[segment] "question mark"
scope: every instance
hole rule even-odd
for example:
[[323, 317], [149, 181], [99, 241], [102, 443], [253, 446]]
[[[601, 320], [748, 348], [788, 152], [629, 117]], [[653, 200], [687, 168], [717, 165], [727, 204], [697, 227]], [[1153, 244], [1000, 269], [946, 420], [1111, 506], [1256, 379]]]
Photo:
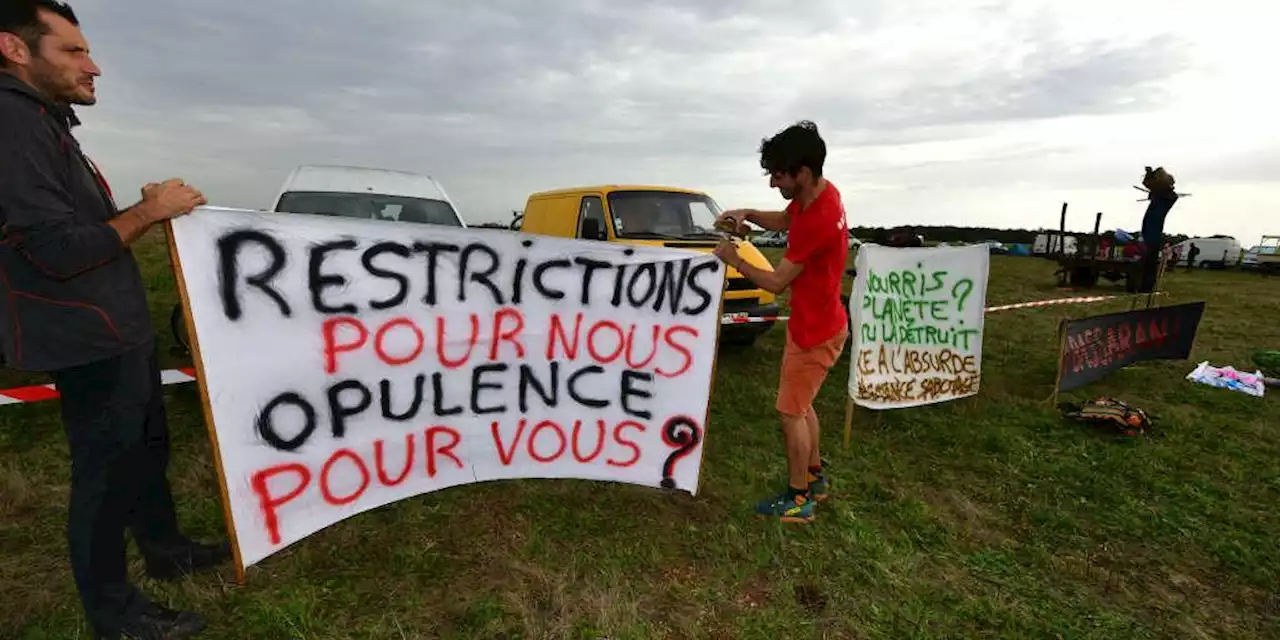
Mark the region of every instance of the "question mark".
[[674, 466], [681, 459], [688, 455], [701, 442], [701, 430], [696, 421], [686, 416], [681, 415], [670, 418], [662, 427], [662, 436], [665, 444], [674, 449], [664, 462], [662, 471], [664, 475], [660, 485], [666, 489], [675, 489], [676, 485], [673, 475]]
[[[953, 286], [951, 292], [952, 297], [957, 299], [957, 310], [963, 312], [964, 303], [972, 292], [974, 286], [972, 280], [966, 278], [958, 281]], [[957, 294], [956, 290], [963, 285], [965, 288], [964, 294]]]

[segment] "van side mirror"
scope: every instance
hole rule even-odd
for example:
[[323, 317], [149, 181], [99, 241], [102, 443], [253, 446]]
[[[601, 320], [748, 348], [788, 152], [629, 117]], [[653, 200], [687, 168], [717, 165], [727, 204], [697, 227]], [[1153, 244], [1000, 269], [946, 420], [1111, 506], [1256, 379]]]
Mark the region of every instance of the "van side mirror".
[[596, 240], [603, 240], [607, 239], [598, 219], [594, 218], [584, 218], [582, 222], [581, 237], [585, 239]]

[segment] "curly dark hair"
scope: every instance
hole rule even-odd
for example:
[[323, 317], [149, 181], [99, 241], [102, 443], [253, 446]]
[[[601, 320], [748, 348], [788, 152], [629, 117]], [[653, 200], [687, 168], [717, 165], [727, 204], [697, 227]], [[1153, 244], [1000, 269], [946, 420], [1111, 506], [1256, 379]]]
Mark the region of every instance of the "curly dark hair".
[[[33, 52], [37, 50], [40, 38], [49, 33], [49, 28], [40, 18], [39, 11], [48, 11], [65, 19], [74, 25], [79, 26], [79, 22], [73, 10], [65, 3], [54, 0], [3, 0], [0, 4], [0, 32], [7, 32], [17, 35]], [[8, 67], [12, 62], [0, 55], [0, 67]]]
[[817, 125], [810, 120], [803, 120], [788, 127], [771, 138], [763, 139], [759, 150], [761, 155], [761, 167], [770, 174], [780, 172], [794, 177], [804, 167], [808, 167], [815, 179], [821, 177], [826, 155], [826, 145], [819, 133]]

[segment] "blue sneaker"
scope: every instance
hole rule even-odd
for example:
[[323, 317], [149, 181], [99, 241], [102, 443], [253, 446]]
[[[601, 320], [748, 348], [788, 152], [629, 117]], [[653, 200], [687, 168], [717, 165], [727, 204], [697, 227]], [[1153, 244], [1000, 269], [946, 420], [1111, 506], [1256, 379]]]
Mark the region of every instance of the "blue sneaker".
[[827, 499], [829, 495], [829, 483], [825, 474], [816, 474], [808, 486], [809, 493], [815, 503]]
[[793, 523], [812, 523], [815, 518], [815, 503], [802, 494], [790, 498], [790, 492], [784, 492], [774, 497], [758, 502], [754, 508], [758, 516], [777, 518], [780, 522]]

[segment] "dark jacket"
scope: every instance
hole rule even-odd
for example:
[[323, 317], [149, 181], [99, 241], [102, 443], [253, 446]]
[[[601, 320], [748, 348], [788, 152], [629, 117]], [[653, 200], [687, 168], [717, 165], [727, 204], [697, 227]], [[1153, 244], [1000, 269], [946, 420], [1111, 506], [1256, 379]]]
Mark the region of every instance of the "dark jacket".
[[105, 359], [146, 343], [155, 336], [142, 279], [134, 256], [107, 221], [119, 215], [106, 184], [81, 151], [70, 130], [77, 122], [70, 108], [53, 104], [20, 79], [0, 71], [0, 359], [5, 367], [29, 371], [51, 371]]

